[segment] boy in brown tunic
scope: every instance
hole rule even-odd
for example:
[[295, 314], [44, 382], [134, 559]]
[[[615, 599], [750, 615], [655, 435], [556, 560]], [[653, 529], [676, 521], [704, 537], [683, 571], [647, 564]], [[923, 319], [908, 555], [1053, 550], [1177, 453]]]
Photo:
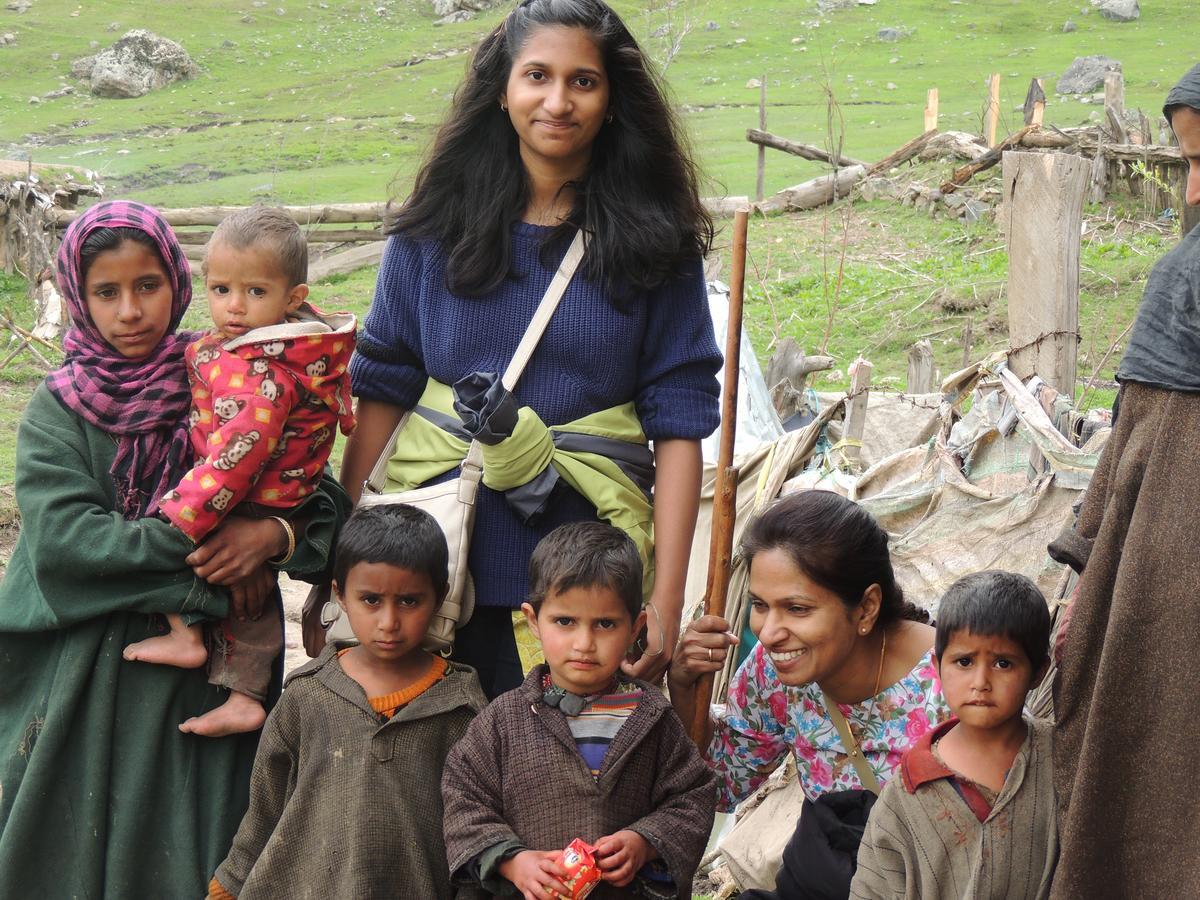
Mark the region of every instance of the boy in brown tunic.
[[264, 728], [251, 779], [249, 807], [228, 854], [209, 885], [209, 900], [315, 897], [409, 897], [436, 900], [477, 895], [451, 886], [439, 827], [442, 811], [439, 787], [443, 759], [486, 702], [473, 671], [425, 652], [420, 645], [447, 588], [447, 545], [434, 518], [410, 506], [396, 504], [361, 508], [348, 520], [338, 540], [333, 587], [359, 644], [344, 650], [330, 643], [318, 658], [294, 672]]
[[1048, 662], [1050, 619], [1046, 603], [1037, 586], [1021, 575], [990, 570], [966, 576], [951, 586], [939, 605], [935, 649], [944, 697], [956, 717], [927, 734], [901, 761], [901, 777], [888, 783], [872, 811], [860, 848], [850, 896], [861, 900], [904, 897], [925, 900], [1003, 900], [1016, 897], [1038, 900], [1048, 895], [1058, 849], [1054, 801], [1050, 726], [1021, 716], [1027, 691], [1041, 680]]
[[480, 885], [492, 894], [544, 898], [556, 891], [571, 897], [558, 853], [577, 837], [594, 846], [602, 880], [592, 898], [644, 895], [687, 898], [712, 825], [716, 800], [715, 780], [666, 699], [651, 685], [618, 675], [619, 667], [646, 615], [641, 610], [642, 566], [632, 541], [620, 530], [595, 522], [561, 526], [539, 543], [530, 562], [531, 599], [522, 608], [541, 644], [548, 664], [534, 668], [522, 686], [497, 698], [473, 723], [447, 760], [443, 777], [446, 846], [451, 873], [460, 882]]

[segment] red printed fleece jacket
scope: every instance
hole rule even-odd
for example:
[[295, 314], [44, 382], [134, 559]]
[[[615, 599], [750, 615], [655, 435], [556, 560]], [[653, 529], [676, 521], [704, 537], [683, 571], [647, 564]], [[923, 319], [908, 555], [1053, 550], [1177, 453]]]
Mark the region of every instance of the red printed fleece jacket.
[[275, 508], [293, 507], [316, 488], [332, 448], [336, 426], [346, 435], [354, 428], [347, 370], [355, 342], [356, 317], [348, 313], [324, 314], [306, 302], [282, 324], [258, 328], [227, 342], [216, 332], [207, 334], [188, 347], [186, 357], [192, 390], [191, 441], [199, 462], [163, 497], [158, 511], [197, 543], [218, 526], [232, 508], [245, 500]]

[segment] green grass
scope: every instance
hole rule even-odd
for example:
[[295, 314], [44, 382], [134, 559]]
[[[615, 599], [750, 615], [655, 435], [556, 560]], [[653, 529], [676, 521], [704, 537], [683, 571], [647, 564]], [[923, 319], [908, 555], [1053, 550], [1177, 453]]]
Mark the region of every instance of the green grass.
[[[39, 1], [23, 16], [1, 11], [0, 27], [18, 32], [18, 43], [0, 49], [0, 153], [85, 166], [101, 172], [113, 194], [174, 206], [267, 199], [295, 203], [382, 198], [392, 183], [403, 193], [466, 65], [468, 49], [502, 16], [499, 8], [461, 25], [437, 27], [425, 0], [307, 3], [273, 0], [262, 8], [230, 0], [206, 0], [181, 15], [178, 3]], [[947, 4], [942, 0], [891, 0], [821, 16], [799, 0], [759, 0], [751, 7], [729, 0], [661, 2], [615, 4], [653, 57], [662, 60], [670, 37], [653, 35], [661, 26], [688, 31], [666, 74], [709, 179], [708, 194], [753, 192], [755, 149], [744, 141], [744, 129], [757, 123], [758, 90], [746, 88], [748, 79], [768, 76], [768, 128], [789, 137], [822, 144], [826, 136], [826, 83], [845, 117], [845, 153], [873, 160], [921, 131], [926, 88], [939, 87], [943, 128], [979, 129], [988, 73], [1002, 73], [1002, 129], [1014, 126], [1030, 77], [1048, 77], [1048, 89], [1075, 56], [1103, 51], [1125, 63], [1127, 105], [1156, 113], [1167, 88], [1193, 61], [1193, 46], [1179, 38], [1178, 23], [1191, 7], [1185, 0], [1149, 3], [1137, 23], [1117, 24], [1080, 12], [1081, 0], [1008, 0]], [[89, 38], [105, 45], [131, 27], [144, 27], [181, 41], [204, 71], [199, 78], [134, 100], [100, 100], [83, 92], [32, 106], [28, 102], [67, 81], [71, 59], [90, 53]], [[772, 152], [767, 169], [767, 190], [782, 188], [817, 173], [818, 166]], [[1047, 120], [1067, 126], [1087, 120], [1098, 108], [1051, 97]], [[891, 44], [876, 39], [878, 28], [897, 25], [914, 29], [910, 38]], [[1068, 17], [1079, 25], [1073, 34], [1060, 31]]]
[[[502, 17], [498, 9], [459, 26], [435, 27], [426, 1], [386, 0], [370, 3], [272, 1], [262, 8], [231, 0], [206, 0], [181, 15], [177, 3], [37, 1], [23, 16], [0, 10], [0, 29], [17, 32], [17, 44], [0, 48], [0, 155], [84, 166], [100, 172], [110, 195], [174, 206], [268, 201], [297, 203], [368, 200], [404, 193], [478, 38]], [[808, 4], [790, 0], [682, 2], [615, 3], [650, 54], [661, 61], [670, 37], [653, 35], [664, 23], [677, 32], [691, 25], [666, 76], [708, 180], [708, 195], [753, 193], [755, 151], [743, 133], [757, 122], [758, 90], [745, 87], [749, 79], [768, 76], [768, 129], [799, 141], [826, 142], [829, 88], [836, 100], [847, 155], [878, 158], [921, 131], [926, 88], [940, 88], [941, 128], [979, 131], [988, 72], [1003, 74], [1001, 131], [1014, 127], [1029, 78], [1046, 76], [1048, 90], [1074, 56], [1103, 51], [1124, 62], [1127, 105], [1155, 113], [1168, 86], [1192, 61], [1193, 47], [1178, 39], [1178, 23], [1191, 7], [1183, 0], [1148, 4], [1138, 22], [1121, 26], [1081, 12], [1081, 0], [1003, 0], [995, 3], [891, 0], [821, 16]], [[764, 363], [776, 339], [790, 335], [811, 353], [824, 348], [840, 367], [819, 387], [845, 387], [845, 366], [860, 352], [872, 359], [877, 385], [902, 385], [908, 345], [928, 335], [942, 375], [962, 365], [964, 326], [971, 322], [973, 360], [1004, 345], [1006, 252], [993, 222], [967, 226], [881, 201], [753, 222], [746, 326]], [[1118, 197], [1094, 213], [1082, 252], [1080, 374], [1109, 382], [1121, 352], [1108, 351], [1132, 317], [1147, 269], [1175, 238], [1128, 222], [1143, 215], [1135, 199]], [[146, 28], [181, 41], [204, 71], [198, 79], [133, 100], [103, 100], [79, 93], [32, 106], [27, 98], [55, 89], [93, 37], [103, 46], [133, 26]], [[16, 420], [41, 371], [24, 357], [0, 373], [0, 484], [11, 483]], [[318, 305], [366, 313], [376, 273], [370, 268], [313, 287]], [[821, 167], [771, 150], [765, 187], [770, 192], [819, 174]], [[1064, 126], [1087, 121], [1099, 108], [1052, 95], [1046, 120]], [[22, 281], [2, 278], [0, 304], [27, 326], [33, 315]], [[905, 41], [881, 43], [877, 29], [898, 24], [914, 30]], [[184, 326], [204, 327], [206, 314], [200, 289]], [[935, 182], [948, 167], [933, 163], [904, 175]], [[1086, 405], [1111, 402], [1113, 391], [1103, 386], [1081, 398]], [[844, 230], [847, 234], [840, 290], [836, 287]], [[1079, 26], [1073, 34], [1060, 31], [1069, 17]]]

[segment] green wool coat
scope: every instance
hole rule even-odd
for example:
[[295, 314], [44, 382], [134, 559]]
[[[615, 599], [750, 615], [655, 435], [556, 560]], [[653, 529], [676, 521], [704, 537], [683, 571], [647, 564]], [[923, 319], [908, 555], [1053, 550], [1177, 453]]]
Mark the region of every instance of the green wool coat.
[[[0, 897], [202, 897], [210, 875], [227, 851], [247, 803], [249, 777], [258, 734], [212, 739], [181, 734], [176, 725], [222, 703], [226, 693], [207, 684], [205, 672], [123, 661], [122, 648], [157, 632], [150, 614], [195, 613], [224, 616], [228, 606], [227, 592], [196, 578], [183, 560], [193, 547], [188, 538], [160, 519], [123, 520], [108, 473], [116, 453], [115, 439], [64, 408], [43, 384], [30, 400], [18, 433], [16, 496], [22, 519], [21, 534], [0, 591]], [[339, 485], [329, 478], [305, 510], [310, 521], [286, 570], [297, 575], [322, 572], [337, 527], [348, 506]]]

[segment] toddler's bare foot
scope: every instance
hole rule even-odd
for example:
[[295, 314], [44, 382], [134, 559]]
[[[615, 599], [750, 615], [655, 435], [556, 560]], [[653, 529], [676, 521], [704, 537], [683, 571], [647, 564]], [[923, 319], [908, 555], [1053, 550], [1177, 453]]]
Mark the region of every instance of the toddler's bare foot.
[[154, 637], [130, 644], [123, 650], [123, 659], [130, 661], [140, 661], [149, 663], [174, 666], [180, 668], [199, 668], [207, 662], [208, 656], [199, 627], [173, 629], [164, 635]]
[[262, 704], [257, 700], [245, 694], [233, 692], [225, 703], [201, 716], [191, 718], [179, 725], [180, 731], [208, 737], [221, 737], [234, 734], [252, 732], [261, 728], [265, 722], [266, 712]]

